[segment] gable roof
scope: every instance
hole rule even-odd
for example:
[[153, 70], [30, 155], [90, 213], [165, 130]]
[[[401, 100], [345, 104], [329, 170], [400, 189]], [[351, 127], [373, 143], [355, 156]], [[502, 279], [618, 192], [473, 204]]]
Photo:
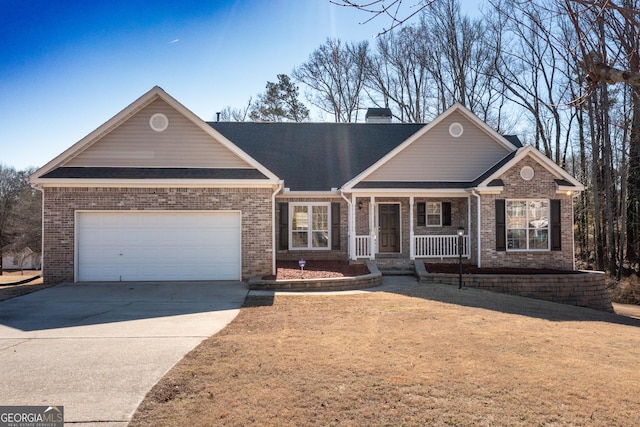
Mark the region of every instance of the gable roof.
[[[88, 135], [32, 174], [30, 179], [33, 184], [41, 184], [70, 182], [74, 184], [96, 182], [105, 184], [107, 179], [122, 180], [142, 180], [149, 185], [153, 181], [162, 183], [168, 180], [203, 180], [224, 180], [227, 184], [233, 180], [250, 180], [254, 183], [275, 184], [279, 182], [279, 178], [249, 155], [244, 152], [229, 140], [209, 126], [202, 120], [159, 87], [156, 86]], [[188, 129], [198, 129], [205, 145], [210, 141], [231, 159], [235, 159], [232, 166], [208, 167], [179, 167], [184, 165], [153, 165], [149, 166], [124, 163], [101, 165], [74, 163], [75, 159], [85, 155], [93, 146], [111, 135], [142, 111], [158, 100], [163, 101], [165, 106], [176, 114]], [[120, 153], [120, 157], [140, 155], [149, 157], [149, 153]], [[152, 143], [157, 143], [153, 138]]]
[[424, 124], [330, 123], [269, 123], [247, 122], [210, 122], [209, 125], [279, 176], [292, 191], [328, 191], [340, 187], [406, 140], [422, 128]]
[[[202, 120], [160, 88], [156, 86], [101, 126], [35, 172], [30, 178], [33, 184], [76, 185], [147, 185], [156, 183], [171, 185], [191, 184], [196, 185], [218, 184], [233, 185], [275, 185], [283, 182], [290, 190], [298, 192], [327, 192], [342, 188], [348, 190], [355, 188], [463, 188], [476, 187], [481, 181], [485, 187], [496, 172], [512, 159], [521, 143], [514, 135], [501, 136], [461, 105], [456, 104], [429, 124], [373, 123], [269, 123], [247, 122], [206, 122]], [[458, 182], [400, 182], [401, 180], [377, 182], [373, 179], [363, 183], [362, 179], [412, 144], [454, 112], [458, 112], [472, 122], [509, 154], [475, 179]], [[92, 158], [86, 154], [96, 153], [92, 146], [107, 136], [120, 140], [115, 131], [125, 124], [138, 130], [133, 119], [140, 112], [150, 110], [159, 100], [164, 101], [163, 105], [179, 117], [185, 127], [179, 129], [200, 129], [205, 149], [210, 138], [212, 144], [221, 144], [225, 155], [236, 156], [239, 162], [220, 163], [218, 167], [210, 166], [208, 160], [186, 165], [175, 162], [142, 164], [117, 162], [105, 164], [86, 162]], [[120, 143], [114, 153], [123, 158], [135, 154], [123, 151], [128, 145]], [[557, 177], [575, 185], [568, 175], [556, 173]], [[152, 137], [151, 143], [155, 144], [161, 139]]]
[[506, 162], [501, 162], [477, 180], [475, 187], [480, 190], [492, 186], [492, 182], [499, 179], [501, 175], [511, 168], [522, 159], [528, 156], [532, 158], [545, 168], [557, 178], [555, 180], [558, 190], [583, 191], [585, 186], [546, 156], [534, 147], [529, 145], [518, 149]]
[[[490, 127], [469, 110], [459, 103], [456, 103], [429, 123], [425, 125], [408, 139], [399, 145], [382, 157], [374, 164], [342, 186], [347, 192], [362, 185], [371, 185], [361, 183], [370, 176], [374, 176], [375, 173], [398, 156], [451, 116], [455, 114], [461, 115], [475, 126], [499, 147], [503, 149], [505, 154], [515, 152], [521, 144], [518, 138], [514, 136], [504, 137]], [[466, 179], [459, 182], [458, 188], [466, 188], [462, 186], [475, 182], [479, 177], [474, 177], [473, 180]], [[481, 176], [485, 174], [484, 169]]]

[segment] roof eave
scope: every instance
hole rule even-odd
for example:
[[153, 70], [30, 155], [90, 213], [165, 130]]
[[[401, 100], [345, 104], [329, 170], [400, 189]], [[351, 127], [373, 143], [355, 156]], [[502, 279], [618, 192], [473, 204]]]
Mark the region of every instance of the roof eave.
[[249, 179], [245, 180], [229, 179], [222, 180], [218, 179], [69, 179], [47, 178], [40, 178], [31, 181], [32, 186], [40, 188], [53, 187], [151, 187], [167, 188], [186, 187], [205, 187], [228, 188], [271, 188], [276, 187], [280, 184], [280, 180]]

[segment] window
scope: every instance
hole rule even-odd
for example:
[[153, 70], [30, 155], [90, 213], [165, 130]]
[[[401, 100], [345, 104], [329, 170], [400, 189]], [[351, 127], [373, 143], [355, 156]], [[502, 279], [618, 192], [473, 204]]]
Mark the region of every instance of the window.
[[290, 206], [291, 219], [290, 224], [290, 234], [291, 232], [290, 245], [290, 249], [330, 249], [329, 240], [330, 204], [306, 204], [292, 203]]
[[439, 202], [426, 202], [426, 226], [442, 226], [442, 204]]
[[451, 226], [451, 202], [417, 202], [416, 217], [416, 226]]
[[549, 200], [506, 200], [506, 236], [507, 250], [549, 250]]

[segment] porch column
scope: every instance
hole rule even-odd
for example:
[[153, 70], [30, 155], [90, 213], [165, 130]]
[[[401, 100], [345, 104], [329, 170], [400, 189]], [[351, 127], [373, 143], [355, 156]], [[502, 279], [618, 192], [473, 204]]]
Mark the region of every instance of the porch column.
[[356, 248], [355, 215], [356, 198], [353, 193], [351, 196], [351, 203], [348, 204], [348, 225], [349, 247], [348, 246], [349, 254], [349, 258], [352, 260], [356, 260], [357, 256], [355, 248]]
[[409, 215], [410, 233], [409, 231], [410, 237], [410, 260], [415, 260], [415, 252], [414, 229], [414, 217], [413, 213], [414, 201], [414, 196], [410, 196], [409, 201]]
[[369, 210], [369, 223], [370, 237], [369, 241], [370, 245], [370, 259], [373, 260], [375, 259], [375, 253], [377, 234], [377, 230], [375, 230], [375, 197], [371, 195], [370, 199]]
[[472, 234], [471, 225], [471, 195], [467, 196], [468, 213], [467, 224], [468, 234], [469, 238], [468, 239], [466, 251], [467, 251], [467, 259], [471, 259], [471, 238]]

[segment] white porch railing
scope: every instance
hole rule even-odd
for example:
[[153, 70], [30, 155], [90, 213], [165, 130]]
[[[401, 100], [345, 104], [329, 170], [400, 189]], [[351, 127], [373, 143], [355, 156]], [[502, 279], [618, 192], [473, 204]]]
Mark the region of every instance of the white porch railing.
[[[415, 242], [415, 258], [433, 258], [458, 257], [458, 235], [422, 235], [420, 236], [414, 236]], [[469, 235], [463, 236], [462, 249], [462, 257], [468, 257], [469, 253]]]
[[370, 258], [370, 235], [356, 235], [355, 242], [355, 248], [356, 258]]

